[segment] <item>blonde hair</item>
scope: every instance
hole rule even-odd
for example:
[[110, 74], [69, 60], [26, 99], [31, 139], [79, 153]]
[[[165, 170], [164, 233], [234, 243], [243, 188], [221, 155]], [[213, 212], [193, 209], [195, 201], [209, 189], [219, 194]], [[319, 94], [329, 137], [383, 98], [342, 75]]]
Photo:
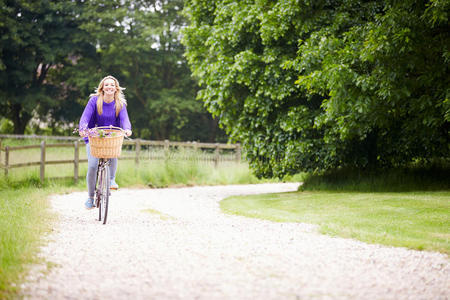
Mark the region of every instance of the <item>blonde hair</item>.
[[115, 104], [116, 116], [116, 118], [123, 107], [123, 106], [127, 104], [123, 91], [125, 88], [120, 87], [118, 80], [114, 77], [110, 75], [108, 75], [101, 80], [98, 87], [95, 91], [95, 93], [90, 94], [90, 97], [94, 96], [98, 96], [97, 101], [97, 103], [96, 101], [98, 114], [100, 115], [102, 114], [103, 100], [104, 93], [103, 89], [105, 80], [110, 79], [114, 80], [116, 88], [116, 91], [114, 95]]

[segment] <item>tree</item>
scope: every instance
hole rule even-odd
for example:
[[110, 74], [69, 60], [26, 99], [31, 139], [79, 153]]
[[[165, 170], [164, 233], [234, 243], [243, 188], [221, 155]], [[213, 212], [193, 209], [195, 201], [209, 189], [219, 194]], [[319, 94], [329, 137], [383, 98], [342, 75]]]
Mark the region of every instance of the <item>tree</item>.
[[87, 3], [89, 13], [85, 14], [82, 28], [96, 37], [96, 44], [101, 72], [97, 74], [98, 80], [106, 74], [111, 74], [117, 77], [126, 88], [126, 96], [129, 101], [128, 108], [136, 135], [148, 139], [194, 140], [213, 141], [225, 138], [225, 134], [217, 130], [218, 125], [202, 105], [200, 101], [195, 101], [196, 83], [191, 77], [191, 73], [183, 56], [184, 49], [180, 42], [180, 28], [186, 24], [185, 18], [179, 13], [183, 8], [184, 0], [144, 1], [136, 0], [114, 1], [97, 0]]
[[380, 1], [284, 0], [280, 1], [250, 0], [238, 2], [223, 0], [210, 1], [192, 0], [186, 2], [185, 12], [191, 23], [183, 32], [189, 64], [201, 87], [198, 97], [204, 101], [209, 111], [220, 118], [220, 123], [235, 141], [241, 141], [251, 165], [259, 176], [282, 176], [302, 171], [321, 171], [342, 167], [373, 168], [388, 166], [401, 166], [417, 160], [427, 161], [439, 157], [449, 157], [450, 152], [448, 47], [450, 43], [447, 22], [448, 1]]
[[[163, 139], [215, 141], [226, 140], [224, 132], [217, 129], [217, 123], [195, 97], [197, 88], [183, 55], [184, 49], [180, 42], [180, 28], [185, 25], [186, 19], [178, 13], [183, 9], [183, 0], [160, 1], [127, 0], [55, 1], [12, 1], [0, 0], [2, 4], [0, 30], [2, 37], [0, 44], [0, 88], [1, 116], [13, 121], [15, 133], [24, 133], [26, 125], [46, 123], [52, 133], [71, 132], [80, 117], [85, 104], [101, 78], [109, 74], [116, 76], [126, 89], [125, 94], [129, 102], [128, 108], [136, 137], [151, 139]], [[33, 117], [35, 122], [29, 122]]]
[[63, 98], [57, 96], [68, 91], [57, 81], [50, 80], [50, 74], [73, 62], [69, 59], [92, 51], [92, 46], [86, 42], [87, 33], [79, 29], [80, 22], [79, 17], [82, 13], [83, 7], [83, 1], [52, 1], [48, 0], [40, 1], [30, 1], [18, 0], [12, 1], [2, 0], [0, 14], [0, 32], [1, 36], [0, 49], [0, 92], [1, 113], [14, 123], [14, 133], [24, 133], [26, 126], [35, 113], [44, 120], [50, 108], [63, 106]]

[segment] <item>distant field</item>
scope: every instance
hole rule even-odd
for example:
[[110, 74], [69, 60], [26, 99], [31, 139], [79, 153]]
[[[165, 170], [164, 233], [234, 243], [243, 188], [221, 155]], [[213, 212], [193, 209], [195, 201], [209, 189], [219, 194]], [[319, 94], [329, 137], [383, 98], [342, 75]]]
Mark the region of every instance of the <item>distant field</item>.
[[[173, 148], [169, 151], [164, 151], [163, 147], [150, 146], [144, 145], [141, 149], [139, 156], [139, 172], [144, 173], [151, 169], [160, 168], [161, 165], [174, 164], [181, 166], [186, 166], [186, 164], [208, 169], [214, 166], [215, 153], [213, 149], [197, 150], [186, 148]], [[41, 152], [39, 148], [9, 151], [9, 164], [39, 162], [41, 157]], [[73, 177], [74, 171], [74, 163], [67, 163], [65, 164], [46, 164], [45, 169], [45, 178], [58, 177]], [[30, 166], [28, 167], [10, 168], [8, 176], [9, 180], [16, 181], [22, 181], [28, 178], [39, 178], [40, 166]], [[75, 150], [71, 147], [46, 148], [46, 161], [61, 160], [74, 160]], [[125, 145], [122, 150], [119, 167], [127, 170], [136, 169], [135, 159], [136, 155], [134, 147], [130, 145]], [[222, 167], [227, 168], [231, 165], [238, 166], [238, 170], [248, 169], [246, 162], [237, 163], [233, 152], [229, 150], [221, 150], [218, 162]], [[2, 146], [12, 146], [37, 145], [41, 142], [37, 140], [25, 140], [3, 139]], [[79, 159], [84, 161], [87, 157], [84, 141], [80, 141], [79, 152]], [[80, 176], [86, 173], [87, 163], [80, 163], [79, 170]], [[47, 140], [46, 144], [62, 143], [62, 141], [55, 141]], [[4, 152], [1, 152], [0, 158], [0, 162], [4, 164]], [[4, 176], [4, 172], [0, 169], [0, 181]]]

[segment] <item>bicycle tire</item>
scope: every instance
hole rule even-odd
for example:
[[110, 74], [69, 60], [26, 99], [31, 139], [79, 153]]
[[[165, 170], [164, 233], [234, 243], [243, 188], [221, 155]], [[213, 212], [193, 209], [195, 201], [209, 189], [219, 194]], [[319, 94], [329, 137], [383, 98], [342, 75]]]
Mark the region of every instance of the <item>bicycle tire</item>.
[[102, 210], [101, 206], [102, 200], [102, 185], [104, 180], [103, 179], [104, 177], [103, 172], [104, 168], [101, 165], [103, 164], [99, 163], [98, 173], [97, 184], [97, 191], [96, 189], [97, 200], [96, 205], [98, 209], [98, 221], [102, 221]]
[[101, 211], [101, 195], [99, 196], [98, 205], [98, 213], [99, 211], [98, 221], [102, 221], [101, 216], [102, 216]]
[[103, 176], [102, 180], [101, 189], [101, 203], [99, 208], [103, 223], [104, 224], [106, 224], [108, 212], [109, 196], [110, 190], [109, 192], [110, 183], [109, 176], [110, 178], [109, 166], [110, 165], [106, 164], [103, 169], [102, 176]]
[[98, 221], [101, 221], [101, 207], [100, 209], [101, 203], [101, 179], [102, 177], [100, 173], [101, 172], [100, 163], [97, 172], [96, 188], [95, 193], [95, 201], [94, 206], [98, 208], [99, 212], [98, 219]]

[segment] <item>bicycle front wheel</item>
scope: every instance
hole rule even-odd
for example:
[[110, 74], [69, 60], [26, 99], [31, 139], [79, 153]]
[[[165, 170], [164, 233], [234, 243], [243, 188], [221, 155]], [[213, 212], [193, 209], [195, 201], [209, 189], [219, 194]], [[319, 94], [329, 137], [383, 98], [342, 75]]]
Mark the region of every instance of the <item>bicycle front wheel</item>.
[[110, 183], [109, 176], [110, 178], [109, 171], [109, 167], [107, 164], [102, 170], [100, 176], [101, 176], [100, 181], [100, 196], [101, 194], [99, 205], [99, 220], [104, 222], [102, 223], [106, 225], [107, 216], [108, 212], [109, 196], [110, 190], [109, 192]]

